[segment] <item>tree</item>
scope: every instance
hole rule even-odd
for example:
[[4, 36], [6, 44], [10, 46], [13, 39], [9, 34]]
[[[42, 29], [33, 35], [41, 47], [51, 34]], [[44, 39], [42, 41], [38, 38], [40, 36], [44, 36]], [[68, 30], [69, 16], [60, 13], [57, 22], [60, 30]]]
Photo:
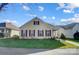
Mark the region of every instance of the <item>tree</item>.
[[65, 39], [66, 38], [64, 34], [62, 33], [60, 37], [61, 39]]
[[1, 12], [3, 8], [7, 5], [9, 4], [7, 3], [1, 3], [0, 6], [0, 10]]
[[76, 31], [73, 36], [74, 38], [74, 39], [78, 40], [79, 38], [79, 32], [77, 31]]

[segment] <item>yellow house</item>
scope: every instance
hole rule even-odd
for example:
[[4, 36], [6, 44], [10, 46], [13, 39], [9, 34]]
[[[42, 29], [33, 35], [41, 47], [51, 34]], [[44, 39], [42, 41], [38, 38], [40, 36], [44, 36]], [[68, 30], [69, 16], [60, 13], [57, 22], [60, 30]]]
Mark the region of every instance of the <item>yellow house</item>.
[[14, 25], [13, 24], [8, 22], [3, 22], [5, 23], [0, 23], [0, 38], [4, 38], [2, 37], [7, 38], [9, 38], [14, 36], [15, 35], [19, 36], [19, 32], [20, 32], [19, 28]]

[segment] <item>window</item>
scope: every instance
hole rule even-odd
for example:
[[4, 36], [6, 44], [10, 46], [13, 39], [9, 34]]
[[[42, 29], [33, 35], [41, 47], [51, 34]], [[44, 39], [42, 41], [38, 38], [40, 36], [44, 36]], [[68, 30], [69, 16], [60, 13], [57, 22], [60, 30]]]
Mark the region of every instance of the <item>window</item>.
[[21, 36], [23, 36], [23, 30], [21, 30]]
[[38, 30], [38, 36], [44, 36], [44, 31], [42, 30]]
[[25, 31], [26, 33], [26, 38], [27, 36], [27, 30]]
[[0, 32], [4, 32], [4, 29], [0, 29]]
[[35, 36], [35, 30], [29, 30], [29, 36]]
[[51, 30], [46, 30], [45, 33], [46, 36], [51, 36]]
[[34, 24], [35, 25], [39, 25], [39, 21], [34, 21], [33, 25]]
[[27, 37], [27, 35], [28, 31], [26, 30], [21, 30], [21, 36], [23, 37]]

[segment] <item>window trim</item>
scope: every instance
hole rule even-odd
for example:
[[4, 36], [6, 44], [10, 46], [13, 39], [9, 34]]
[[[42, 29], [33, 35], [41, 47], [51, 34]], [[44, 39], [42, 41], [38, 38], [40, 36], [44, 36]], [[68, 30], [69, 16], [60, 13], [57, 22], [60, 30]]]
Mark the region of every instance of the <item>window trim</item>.
[[51, 36], [51, 30], [45, 30], [45, 36]]
[[44, 36], [44, 30], [38, 30], [38, 37], [43, 36]]
[[33, 21], [33, 25], [39, 25], [39, 21]]

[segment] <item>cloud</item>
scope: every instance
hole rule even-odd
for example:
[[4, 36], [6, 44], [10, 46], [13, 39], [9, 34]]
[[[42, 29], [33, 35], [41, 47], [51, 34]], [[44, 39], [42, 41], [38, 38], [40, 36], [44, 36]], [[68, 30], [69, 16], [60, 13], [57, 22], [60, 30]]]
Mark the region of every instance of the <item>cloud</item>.
[[42, 16], [43, 19], [47, 19], [47, 16]]
[[8, 22], [12, 23], [17, 24], [17, 21], [16, 20], [4, 19], [3, 22]]
[[74, 17], [79, 17], [79, 14], [75, 14]]
[[74, 9], [79, 7], [79, 4], [77, 3], [59, 3], [58, 6], [60, 6], [56, 8], [58, 9], [56, 10], [63, 9], [63, 12], [68, 13], [74, 13]]
[[72, 10], [68, 10], [64, 9], [63, 12], [66, 13], [72, 13], [73, 11]]
[[26, 14], [27, 16], [36, 17], [38, 15], [32, 14]]
[[55, 19], [55, 16], [52, 16], [52, 19]]
[[74, 17], [73, 17], [66, 19], [61, 19], [61, 22], [69, 23], [76, 22], [74, 23], [79, 23], [79, 14], [74, 14]]
[[25, 5], [22, 5], [22, 8], [27, 11], [31, 10], [29, 9], [31, 8]]
[[71, 23], [75, 23], [73, 22], [78, 23], [79, 23], [79, 18], [70, 18], [68, 19], [61, 19], [61, 22]]
[[40, 11], [44, 11], [44, 7], [42, 6], [38, 6], [38, 10]]
[[55, 17], [55, 16], [50, 17], [48, 16], [43, 16], [40, 18], [45, 19], [52, 20], [53, 19], [54, 21]]
[[7, 19], [3, 21], [8, 22], [16, 23], [16, 21], [15, 20], [11, 20]]

